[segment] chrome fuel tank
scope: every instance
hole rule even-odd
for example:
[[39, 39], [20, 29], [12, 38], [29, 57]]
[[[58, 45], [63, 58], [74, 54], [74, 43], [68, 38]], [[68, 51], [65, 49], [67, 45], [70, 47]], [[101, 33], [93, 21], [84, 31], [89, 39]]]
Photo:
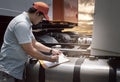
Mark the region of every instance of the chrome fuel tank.
[[77, 58], [70, 58], [70, 62], [63, 64], [60, 65], [56, 67], [48, 69], [45, 72], [46, 76], [45, 77], [45, 82], [89, 82], [87, 81], [92, 82], [109, 82], [109, 74], [110, 68], [106, 59], [98, 59], [90, 60], [89, 58], [85, 58], [84, 61], [81, 62], [81, 65], [79, 59]]
[[113, 60], [111, 62], [111, 59], [103, 59], [82, 57], [78, 58], [72, 57], [67, 57], [71, 60], [70, 61], [59, 65], [58, 66], [46, 69], [43, 68], [38, 61], [32, 62], [31, 62], [26, 65], [26, 82], [34, 82], [32, 81], [37, 82], [120, 82], [120, 63], [119, 65], [120, 61], [118, 60], [119, 61]]
[[[70, 62], [67, 62], [52, 68], [46, 69], [45, 72], [45, 82], [75, 82], [75, 80], [80, 80], [80, 65], [81, 65], [83, 61], [82, 57], [81, 60], [78, 58], [69, 58], [70, 60]], [[76, 64], [79, 63], [79, 65]]]
[[109, 82], [109, 72], [110, 68], [107, 62], [107, 60], [103, 59], [94, 59], [96, 60], [85, 59], [85, 60], [81, 66], [80, 74], [81, 78], [80, 76], [81, 81], [79, 82]]
[[45, 69], [40, 65], [39, 61], [33, 60], [29, 60], [31, 61], [27, 62], [26, 66], [26, 70], [25, 74], [26, 78], [25, 80], [27, 80], [24, 82], [34, 82], [32, 81], [37, 82], [77, 82], [76, 80], [80, 81], [80, 69], [81, 65], [83, 62], [85, 58], [83, 57], [79, 58], [69, 57], [70, 61], [59, 65], [55, 67], [51, 68]]

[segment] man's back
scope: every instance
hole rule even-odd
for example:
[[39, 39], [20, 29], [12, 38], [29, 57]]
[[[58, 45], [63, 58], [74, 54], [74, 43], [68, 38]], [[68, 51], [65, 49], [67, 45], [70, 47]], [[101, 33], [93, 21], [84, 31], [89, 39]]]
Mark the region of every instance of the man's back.
[[[21, 44], [27, 42], [31, 42], [31, 36], [32, 38], [31, 31], [32, 29], [30, 28], [31, 22], [29, 22], [29, 17], [28, 19], [27, 13], [24, 12], [24, 13], [16, 17], [11, 21], [6, 30], [4, 37], [4, 41], [1, 49], [0, 58], [0, 66], [1, 64], [0, 69], [1, 67], [0, 71], [3, 71], [15, 77], [20, 79], [22, 78], [22, 74], [20, 73], [23, 73], [24, 65], [25, 61], [26, 62], [28, 58], [28, 56], [21, 47], [20, 43]], [[26, 37], [25, 39], [25, 36], [28, 36], [28, 38]], [[23, 26], [25, 27], [20, 27]], [[29, 32], [24, 32], [27, 31]]]

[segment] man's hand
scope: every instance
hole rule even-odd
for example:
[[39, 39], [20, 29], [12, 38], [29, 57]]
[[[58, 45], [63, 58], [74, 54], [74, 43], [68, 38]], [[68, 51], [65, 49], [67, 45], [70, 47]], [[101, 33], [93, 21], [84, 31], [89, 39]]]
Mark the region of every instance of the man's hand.
[[51, 55], [50, 57], [50, 61], [53, 62], [57, 62], [59, 58], [59, 56], [57, 55]]

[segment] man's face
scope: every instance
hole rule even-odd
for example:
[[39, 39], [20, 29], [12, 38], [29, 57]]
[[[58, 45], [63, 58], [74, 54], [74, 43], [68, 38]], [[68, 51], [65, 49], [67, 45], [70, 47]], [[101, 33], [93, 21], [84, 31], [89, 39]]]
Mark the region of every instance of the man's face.
[[36, 15], [33, 23], [34, 23], [34, 25], [38, 24], [40, 21], [41, 23], [44, 17], [43, 15], [38, 16], [40, 15]]

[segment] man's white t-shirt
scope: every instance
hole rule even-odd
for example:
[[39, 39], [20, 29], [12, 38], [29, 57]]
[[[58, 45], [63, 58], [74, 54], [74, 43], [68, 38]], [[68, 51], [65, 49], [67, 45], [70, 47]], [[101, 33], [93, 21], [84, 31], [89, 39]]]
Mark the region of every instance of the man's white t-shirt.
[[12, 76], [18, 79], [22, 79], [23, 75], [24, 67], [25, 67], [25, 63], [28, 59], [29, 57], [25, 51], [21, 48], [21, 44], [27, 43], [31, 43], [33, 38], [34, 38], [34, 36], [32, 32], [32, 23], [30, 21], [28, 14], [25, 12], [23, 12], [23, 13], [15, 17], [9, 24], [7, 28], [4, 36], [4, 40], [3, 44], [1, 48], [0, 59], [0, 71], [3, 71]]

